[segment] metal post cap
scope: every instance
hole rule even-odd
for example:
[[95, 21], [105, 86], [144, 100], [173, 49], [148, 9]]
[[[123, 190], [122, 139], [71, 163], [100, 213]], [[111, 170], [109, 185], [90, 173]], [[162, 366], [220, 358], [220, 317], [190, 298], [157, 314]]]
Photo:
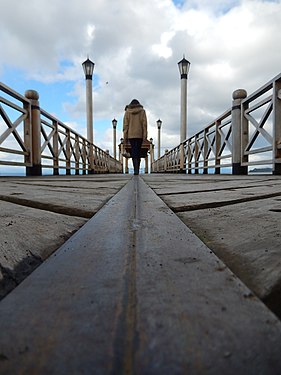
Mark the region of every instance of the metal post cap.
[[29, 99], [36, 100], [40, 99], [39, 98], [39, 93], [35, 90], [28, 89], [30, 90], [26, 90], [25, 93], [25, 97]]
[[232, 96], [234, 100], [237, 99], [242, 99], [247, 97], [247, 91], [243, 89], [238, 89], [234, 91], [232, 95]]

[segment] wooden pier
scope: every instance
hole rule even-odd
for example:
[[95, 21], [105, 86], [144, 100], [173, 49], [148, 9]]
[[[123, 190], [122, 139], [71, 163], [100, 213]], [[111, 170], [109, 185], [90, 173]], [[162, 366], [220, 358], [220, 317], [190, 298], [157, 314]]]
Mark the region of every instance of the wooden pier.
[[[281, 180], [279, 176], [240, 176], [154, 174], [137, 176], [123, 175], [101, 175], [27, 178], [1, 178], [0, 188], [1, 250], [2, 293], [8, 293], [7, 286], [13, 289], [0, 301], [0, 374], [256, 374], [279, 374], [281, 370], [280, 276]], [[30, 265], [30, 275], [15, 287], [19, 262], [23, 270], [26, 259], [38, 261]]]

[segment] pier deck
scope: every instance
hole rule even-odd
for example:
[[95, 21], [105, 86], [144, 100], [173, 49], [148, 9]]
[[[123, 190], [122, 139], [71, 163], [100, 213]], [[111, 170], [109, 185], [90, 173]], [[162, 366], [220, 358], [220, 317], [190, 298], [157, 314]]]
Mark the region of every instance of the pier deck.
[[[30, 185], [26, 191], [22, 185], [31, 183], [32, 179], [7, 179], [1, 186], [1, 203], [6, 211], [1, 210], [2, 227], [10, 229], [21, 215], [27, 215], [21, 225], [29, 225], [36, 212], [38, 222], [41, 214], [52, 215], [47, 223], [53, 223], [54, 215], [59, 223], [65, 218], [65, 230], [79, 230], [0, 302], [0, 374], [30, 373], [59, 374], [63, 373], [106, 374], [126, 373], [131, 374], [280, 374], [281, 321], [262, 301], [263, 299], [278, 314], [277, 302], [280, 274], [280, 219], [281, 179], [273, 176], [250, 176], [246, 177], [214, 176], [151, 175], [138, 177], [109, 175], [78, 177], [48, 178], [50, 188], [44, 193], [32, 194]], [[73, 215], [68, 194], [69, 180], [74, 190], [81, 179], [80, 192], [76, 191], [75, 208], [80, 213], [92, 210], [92, 215]], [[45, 223], [45, 229], [60, 247], [60, 239]], [[1, 235], [5, 243], [13, 240], [6, 230]], [[87, 198], [81, 193], [96, 184], [97, 190], [89, 192]], [[42, 250], [48, 243], [48, 238], [43, 236], [40, 244]], [[21, 203], [9, 200], [8, 195], [22, 199]], [[36, 184], [38, 191], [44, 179], [37, 178]], [[20, 238], [15, 238], [14, 245], [21, 245]], [[32, 252], [36, 254], [36, 243], [32, 242]], [[48, 211], [48, 203], [57, 206]], [[37, 204], [43, 198], [44, 207]], [[99, 203], [94, 203], [100, 193]], [[64, 212], [56, 207], [66, 207]]]

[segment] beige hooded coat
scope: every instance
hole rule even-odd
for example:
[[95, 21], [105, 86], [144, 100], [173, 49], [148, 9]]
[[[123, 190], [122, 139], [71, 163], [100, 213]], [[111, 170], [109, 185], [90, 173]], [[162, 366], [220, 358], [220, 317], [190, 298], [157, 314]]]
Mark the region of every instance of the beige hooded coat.
[[138, 104], [129, 104], [126, 109], [123, 121], [123, 127], [124, 139], [139, 138], [144, 140], [147, 139], [147, 120], [146, 113], [142, 105]]

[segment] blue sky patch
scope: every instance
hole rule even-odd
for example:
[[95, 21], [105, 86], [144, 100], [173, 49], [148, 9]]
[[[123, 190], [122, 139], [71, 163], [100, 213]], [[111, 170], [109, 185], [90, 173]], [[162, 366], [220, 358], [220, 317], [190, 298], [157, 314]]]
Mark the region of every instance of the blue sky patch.
[[185, 0], [173, 0], [173, 3], [179, 8], [181, 8], [184, 4]]

